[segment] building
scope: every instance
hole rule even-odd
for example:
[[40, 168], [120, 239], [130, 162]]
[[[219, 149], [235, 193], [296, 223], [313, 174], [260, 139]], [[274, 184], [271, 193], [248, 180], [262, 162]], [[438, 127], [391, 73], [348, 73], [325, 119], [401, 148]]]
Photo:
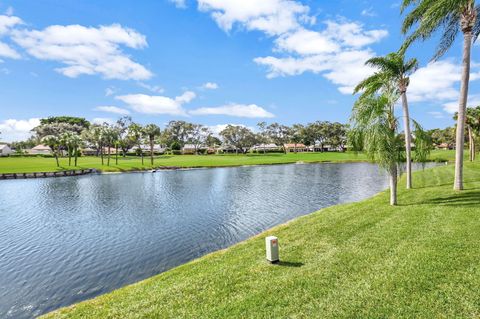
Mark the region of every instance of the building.
[[307, 152], [308, 150], [308, 149], [304, 144], [300, 143], [296, 144], [284, 144], [285, 151], [288, 153], [289, 152]]
[[202, 152], [207, 150], [209, 148], [203, 145], [196, 148], [194, 144], [185, 144], [183, 148], [182, 149], [182, 153], [185, 154], [195, 154], [198, 152]]
[[9, 146], [5, 144], [1, 144], [0, 147], [0, 156], [8, 156], [13, 153], [15, 152], [9, 147]]
[[282, 149], [275, 144], [272, 143], [268, 144], [262, 144], [256, 145], [251, 148], [251, 150], [256, 151], [260, 153], [261, 152], [282, 151], [280, 150]]
[[51, 148], [45, 145], [41, 144], [39, 144], [31, 149], [27, 150], [27, 153], [33, 155], [51, 155], [52, 153]]

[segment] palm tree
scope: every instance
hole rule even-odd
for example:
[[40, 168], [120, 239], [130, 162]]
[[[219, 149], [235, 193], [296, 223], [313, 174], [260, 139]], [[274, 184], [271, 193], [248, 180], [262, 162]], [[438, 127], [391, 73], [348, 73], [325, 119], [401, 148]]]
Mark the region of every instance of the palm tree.
[[480, 33], [480, 19], [476, 19], [480, 11], [480, 5], [476, 4], [474, 0], [403, 0], [401, 8], [402, 12], [408, 7], [413, 6], [413, 10], [408, 13], [402, 25], [402, 32], [405, 34], [414, 29], [412, 33], [408, 36], [401, 50], [404, 51], [414, 42], [418, 40], [425, 40], [433, 36], [438, 30], [442, 31], [440, 43], [433, 59], [435, 60], [441, 57], [453, 44], [460, 30], [463, 32], [463, 51], [461, 85], [457, 123], [456, 140], [456, 152], [455, 171], [454, 190], [463, 190], [463, 161], [464, 147], [465, 115], [468, 96], [468, 91], [470, 72], [471, 48], [472, 44], [476, 39]]
[[73, 134], [70, 138], [69, 142], [72, 148], [74, 156], [74, 165], [77, 166], [78, 160], [78, 149], [83, 142], [82, 138], [77, 134]]
[[[475, 139], [480, 130], [480, 106], [475, 108], [466, 108], [466, 126], [468, 134], [469, 146], [469, 159], [471, 162], [475, 160], [476, 154], [475, 143], [476, 143]], [[455, 113], [454, 118], [456, 121], [458, 118], [458, 113]]]
[[397, 193], [398, 165], [403, 161], [401, 140], [397, 132], [398, 122], [394, 114], [394, 104], [398, 96], [389, 93], [385, 93], [379, 96], [371, 95], [364, 95], [360, 97], [353, 107], [351, 118], [351, 129], [349, 135], [349, 140], [355, 150], [363, 150], [367, 156], [376, 162], [388, 172], [390, 180], [390, 205], [397, 205]]
[[153, 153], [154, 149], [154, 141], [155, 137], [160, 135], [161, 134], [161, 130], [160, 129], [157, 125], [153, 124], [149, 124], [144, 127], [143, 131], [146, 136], [148, 136], [148, 137], [150, 144], [150, 152], [151, 164], [153, 167], [154, 161]]
[[45, 136], [41, 139], [42, 143], [50, 147], [55, 158], [57, 167], [59, 167], [59, 163], [57, 150], [60, 144], [60, 139], [53, 135], [48, 135], [46, 136]]
[[407, 189], [412, 188], [412, 165], [411, 144], [412, 140], [409, 111], [407, 96], [407, 89], [409, 85], [409, 76], [418, 68], [418, 62], [415, 58], [405, 61], [403, 54], [395, 53], [391, 53], [383, 57], [375, 57], [367, 61], [366, 64], [377, 69], [375, 73], [358, 84], [354, 91], [355, 94], [362, 90], [366, 96], [386, 90], [393, 84], [400, 95], [402, 99], [403, 116], [404, 124], [405, 139], [406, 159]]
[[131, 140], [132, 144], [137, 145], [139, 151], [140, 151], [142, 167], [144, 164], [144, 159], [142, 146], [143, 128], [140, 124], [134, 123], [133, 123], [129, 125], [128, 130], [128, 136]]

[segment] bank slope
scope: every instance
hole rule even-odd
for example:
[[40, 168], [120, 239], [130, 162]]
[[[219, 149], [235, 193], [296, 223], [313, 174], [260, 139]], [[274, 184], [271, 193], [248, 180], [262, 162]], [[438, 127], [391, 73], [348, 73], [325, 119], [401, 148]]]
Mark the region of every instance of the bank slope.
[[[398, 208], [387, 206], [388, 194], [384, 192], [366, 201], [328, 208], [278, 227], [226, 250], [214, 253], [146, 280], [85, 302], [50, 313], [44, 318], [316, 318], [363, 317], [374, 318], [397, 317], [476, 317], [480, 316], [480, 204], [480, 163], [467, 164], [465, 172], [467, 190], [460, 193], [452, 191], [453, 166], [446, 166], [415, 173], [415, 189], [410, 191], [400, 189]], [[268, 265], [264, 259], [264, 237], [273, 233], [279, 237], [282, 263], [278, 265]]]

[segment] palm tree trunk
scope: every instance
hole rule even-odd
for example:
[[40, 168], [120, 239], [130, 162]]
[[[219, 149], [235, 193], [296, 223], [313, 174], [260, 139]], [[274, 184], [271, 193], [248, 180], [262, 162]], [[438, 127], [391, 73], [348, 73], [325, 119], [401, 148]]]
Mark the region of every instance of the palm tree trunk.
[[101, 163], [103, 167], [104, 164], [104, 153], [103, 144], [100, 144], [100, 149]]
[[69, 160], [69, 166], [71, 166], [71, 149], [69, 145], [67, 148], [67, 149]]
[[74, 149], [75, 154], [74, 152], [74, 157], [75, 155], [74, 159], [75, 167], [77, 166], [78, 152], [78, 150], [76, 146]]
[[390, 205], [394, 206], [397, 205], [397, 166], [395, 165], [390, 168]]
[[152, 138], [154, 137], [150, 138], [150, 150], [151, 164], [153, 167], [154, 162], [153, 155], [154, 143], [154, 139]]
[[53, 152], [56, 162], [57, 167], [59, 167], [59, 163], [58, 154], [55, 150], [54, 148]]
[[139, 147], [141, 159], [142, 166], [144, 165], [144, 161], [143, 150], [141, 146], [141, 144], [139, 144]]
[[468, 96], [468, 90], [469, 86], [471, 54], [472, 35], [472, 31], [464, 31], [463, 57], [462, 66], [461, 87], [461, 91], [459, 100], [459, 104], [456, 135], [456, 148], [455, 171], [454, 190], [463, 190], [463, 167], [464, 145], [465, 123], [466, 119], [465, 115]]
[[407, 181], [406, 188], [411, 190], [412, 186], [412, 169], [411, 146], [411, 136], [410, 123], [408, 103], [407, 99], [406, 92], [402, 92], [402, 104], [403, 110], [404, 126], [405, 136], [406, 158], [406, 167]]
[[469, 160], [472, 162], [474, 159], [474, 145], [472, 129], [470, 126], [467, 126], [468, 131], [469, 145]]
[[108, 153], [107, 160], [107, 166], [110, 166], [110, 157], [111, 153], [110, 155], [111, 146], [109, 144], [108, 146], [108, 151], [107, 155]]
[[116, 147], [115, 160], [117, 166], [118, 164], [118, 145], [117, 143]]

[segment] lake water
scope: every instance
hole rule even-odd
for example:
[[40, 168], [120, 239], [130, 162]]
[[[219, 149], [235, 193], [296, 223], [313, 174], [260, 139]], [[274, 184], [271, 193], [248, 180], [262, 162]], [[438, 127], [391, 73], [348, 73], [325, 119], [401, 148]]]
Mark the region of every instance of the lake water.
[[0, 181], [0, 318], [29, 318], [101, 294], [159, 273], [210, 252], [224, 248], [286, 221], [331, 205], [365, 199], [387, 187], [387, 177], [375, 165], [367, 163], [350, 163], [346, 164], [307, 164], [205, 169], [102, 175], [26, 180]]

